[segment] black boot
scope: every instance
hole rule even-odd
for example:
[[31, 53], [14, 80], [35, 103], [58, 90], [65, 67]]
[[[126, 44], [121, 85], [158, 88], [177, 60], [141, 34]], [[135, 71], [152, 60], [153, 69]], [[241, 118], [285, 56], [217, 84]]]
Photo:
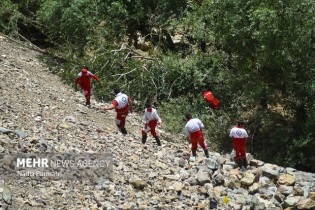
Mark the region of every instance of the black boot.
[[239, 160], [235, 160], [235, 162], [239, 167], [241, 169], [243, 165], [243, 163], [242, 159], [237, 159]]
[[204, 148], [204, 151], [206, 158], [209, 158], [209, 152], [207, 147], [205, 150]]
[[196, 157], [197, 156], [196, 151], [198, 150], [192, 150], [192, 156]]
[[196, 150], [192, 150], [192, 155], [189, 159], [190, 162], [194, 162], [196, 159], [197, 153], [196, 155]]
[[247, 169], [248, 163], [247, 159], [245, 158], [246, 159], [242, 159], [243, 166]]
[[126, 127], [121, 127], [123, 128], [120, 128], [121, 133], [125, 135], [127, 134], [127, 132], [125, 128]]
[[247, 169], [247, 162], [246, 158], [244, 159], [243, 160], [241, 157], [240, 162], [242, 166], [240, 167], [241, 171], [241, 172], [245, 172]]
[[160, 140], [158, 136], [154, 136], [155, 139], [159, 147], [160, 145], [161, 147], [161, 143]]
[[146, 143], [147, 135], [148, 134], [143, 134], [142, 137], [142, 144], [145, 144]]

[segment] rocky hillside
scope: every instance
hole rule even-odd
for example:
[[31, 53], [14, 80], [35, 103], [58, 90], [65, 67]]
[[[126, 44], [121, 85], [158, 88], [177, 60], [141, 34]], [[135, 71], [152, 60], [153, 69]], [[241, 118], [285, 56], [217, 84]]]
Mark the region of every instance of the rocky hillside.
[[[203, 160], [203, 152], [199, 151], [196, 163], [189, 163], [190, 150], [188, 144], [180, 143], [178, 137], [174, 137], [160, 129], [163, 147], [158, 147], [153, 138], [149, 138], [146, 146], [141, 145], [141, 122], [142, 116], [135, 114], [129, 115], [126, 128], [131, 133], [125, 136], [119, 133], [114, 123], [114, 111], [100, 112], [97, 108], [108, 104], [92, 100], [92, 108], [83, 107], [84, 99], [82, 93], [77, 93], [68, 85], [63, 84], [58, 76], [50, 73], [46, 65], [39, 60], [40, 53], [36, 52], [10, 42], [5, 38], [0, 36], [0, 152], [1, 156], [0, 165], [0, 209], [7, 209], [244, 209], [253, 209], [257, 210], [270, 209], [315, 209], [315, 174], [307, 173], [266, 163], [253, 159], [249, 153], [251, 167], [247, 172], [241, 173], [229, 156], [212, 152], [210, 164], [206, 166]], [[113, 170], [105, 179], [102, 175], [90, 183], [84, 179], [75, 181], [67, 179], [36, 179], [17, 178], [6, 175], [7, 170], [11, 169], [6, 167], [8, 155], [15, 152], [22, 153], [93, 153], [104, 154], [104, 151], [110, 153], [113, 160]]]

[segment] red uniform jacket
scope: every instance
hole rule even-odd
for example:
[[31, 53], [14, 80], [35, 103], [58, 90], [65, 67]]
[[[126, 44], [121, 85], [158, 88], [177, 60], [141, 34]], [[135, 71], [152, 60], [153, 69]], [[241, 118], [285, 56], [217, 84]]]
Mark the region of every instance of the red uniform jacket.
[[92, 78], [96, 80], [97, 81], [99, 81], [99, 78], [90, 72], [88, 71], [85, 75], [81, 72], [78, 74], [76, 79], [75, 80], [75, 86], [76, 84], [76, 87], [79, 82], [81, 88], [84, 89], [89, 89], [91, 86], [90, 79]]

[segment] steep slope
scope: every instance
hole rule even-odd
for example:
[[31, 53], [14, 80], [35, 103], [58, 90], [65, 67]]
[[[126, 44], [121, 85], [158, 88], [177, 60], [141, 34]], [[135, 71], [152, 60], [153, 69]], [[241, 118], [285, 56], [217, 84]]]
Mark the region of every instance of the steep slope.
[[[158, 147], [152, 138], [148, 138], [148, 145], [144, 147], [140, 144], [141, 116], [133, 114], [128, 117], [126, 128], [131, 133], [125, 136], [119, 133], [114, 123], [114, 111], [101, 112], [96, 109], [107, 104], [92, 100], [92, 109], [83, 106], [84, 98], [81, 93], [75, 93], [70, 86], [63, 84], [58, 76], [50, 73], [45, 65], [39, 59], [40, 54], [10, 42], [0, 35], [0, 89], [1, 93], [0, 108], [0, 126], [3, 130], [0, 134], [0, 154], [7, 154], [15, 152], [32, 153], [43, 153], [52, 152], [60, 154], [71, 153], [96, 153], [101, 155], [107, 152], [111, 154], [114, 164], [112, 173], [106, 178], [99, 177], [92, 182], [88, 182], [84, 179], [75, 181], [64, 179], [32, 179], [9, 177], [4, 173], [0, 176], [0, 193], [2, 193], [0, 204], [3, 208], [18, 209], [175, 209], [278, 209], [296, 206], [300, 209], [309, 209], [315, 207], [315, 175], [269, 164], [256, 160], [251, 161], [251, 169], [242, 175], [227, 154], [223, 156], [216, 153], [211, 153], [211, 164], [206, 166], [203, 162], [203, 153], [199, 152], [196, 163], [188, 163], [187, 159], [190, 155], [189, 145], [178, 142], [179, 137], [174, 137], [160, 130], [163, 147]], [[2, 156], [0, 164], [1, 170], [6, 170], [6, 156]], [[12, 133], [4, 132], [4, 128], [14, 131], [19, 130], [19, 136]]]

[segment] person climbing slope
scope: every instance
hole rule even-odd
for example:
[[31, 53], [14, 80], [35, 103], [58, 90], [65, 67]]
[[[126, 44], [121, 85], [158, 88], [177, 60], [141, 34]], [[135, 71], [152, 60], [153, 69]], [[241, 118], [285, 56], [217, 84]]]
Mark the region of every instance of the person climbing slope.
[[159, 137], [156, 132], [155, 129], [158, 124], [162, 126], [162, 122], [158, 114], [156, 109], [153, 108], [151, 102], [147, 102], [146, 105], [143, 122], [144, 122], [144, 127], [142, 130], [142, 144], [146, 144], [147, 134], [149, 132], [152, 134], [156, 141], [159, 146], [161, 146], [161, 143]]
[[110, 110], [115, 109], [116, 113], [116, 117], [115, 121], [117, 126], [124, 135], [127, 134], [127, 130], [125, 128], [125, 124], [126, 118], [128, 115], [130, 110], [131, 114], [133, 112], [132, 107], [132, 103], [130, 97], [120, 91], [120, 89], [116, 88], [113, 91], [115, 95], [115, 99], [113, 100], [112, 105], [108, 107], [100, 108], [100, 110]]
[[90, 106], [91, 88], [91, 84], [90, 79], [92, 78], [97, 81], [100, 82], [99, 78], [93, 74], [89, 71], [88, 72], [88, 67], [84, 66], [82, 70], [77, 76], [75, 80], [75, 90], [78, 91], [77, 86], [79, 82], [81, 88], [85, 95], [86, 101], [86, 106]]
[[202, 130], [204, 128], [204, 124], [197, 118], [192, 119], [192, 115], [188, 113], [185, 116], [187, 122], [185, 126], [186, 136], [190, 139], [192, 152], [192, 156], [190, 157], [190, 161], [195, 161], [197, 153], [198, 142], [203, 149], [206, 157], [207, 158], [209, 158], [209, 155], [208, 148], [203, 135]]

